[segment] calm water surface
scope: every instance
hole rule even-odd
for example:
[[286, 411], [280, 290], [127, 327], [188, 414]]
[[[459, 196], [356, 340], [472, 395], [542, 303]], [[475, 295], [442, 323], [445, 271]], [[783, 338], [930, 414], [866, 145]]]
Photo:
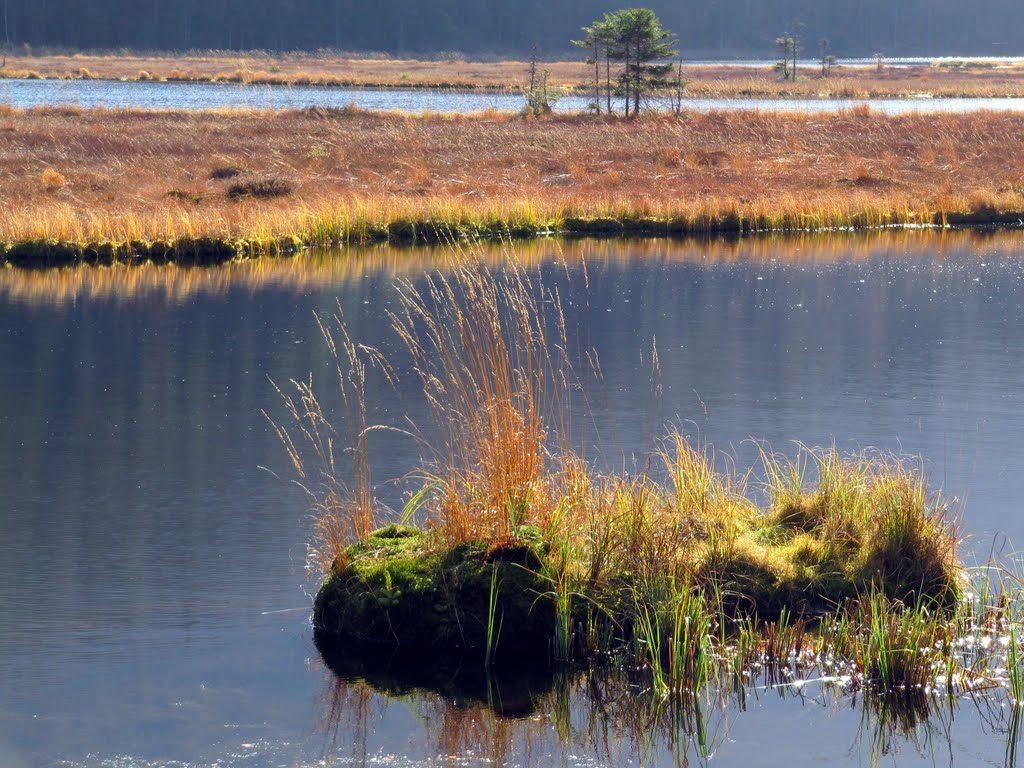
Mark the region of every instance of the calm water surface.
[[[326, 383], [325, 352], [311, 315], [341, 303], [355, 337], [395, 352], [383, 315], [395, 302], [395, 281], [445, 267], [444, 252], [381, 249], [193, 270], [147, 268], [28, 273], [0, 270], [0, 654], [0, 765], [82, 768], [185, 765], [294, 766], [333, 756], [336, 764], [484, 765], [493, 759], [541, 765], [671, 764], [674, 751], [699, 762], [702, 748], [678, 743], [628, 707], [621, 716], [595, 715], [595, 692], [578, 680], [560, 691], [535, 691], [536, 708], [524, 719], [495, 719], [480, 705], [428, 694], [382, 696], [358, 685], [338, 685], [317, 660], [308, 622], [311, 583], [303, 566], [307, 528], [302, 495], [288, 481], [288, 463], [260, 411], [279, 412], [271, 384], [313, 372]], [[601, 459], [614, 467], [641, 465], [666, 424], [675, 423], [749, 467], [755, 438], [792, 454], [795, 441], [852, 450], [875, 446], [920, 456], [933, 483], [958, 500], [969, 557], [1024, 541], [1024, 395], [1024, 232], [998, 235], [905, 233], [731, 242], [541, 242], [517, 247], [519, 258], [568, 299], [569, 314], [599, 354], [606, 379], [590, 393]], [[1005, 711], [968, 702], [917, 724], [889, 725], [849, 698], [810, 684], [799, 692], [758, 689], [743, 712], [734, 704], [707, 713], [708, 753], [724, 764], [785, 765], [896, 763], [1002, 765], [1007, 749]], [[373, 396], [375, 418], [388, 422], [407, 412], [422, 425], [430, 423], [415, 397], [382, 389]], [[393, 439], [376, 445], [376, 478], [402, 475], [415, 459], [415, 446]], [[656, 397], [646, 360], [656, 339], [664, 394]], [[638, 690], [619, 689], [620, 704], [646, 701]], [[557, 700], [569, 701], [568, 718], [555, 716]]]
[[[411, 90], [370, 90], [295, 86], [256, 86], [214, 83], [162, 83], [127, 81], [0, 80], [0, 104], [20, 108], [60, 106], [186, 110], [221, 109], [280, 109], [318, 106], [340, 108], [353, 104], [363, 109], [408, 112], [439, 112], [470, 113], [491, 109], [506, 112], [517, 112], [525, 105], [522, 94], [480, 93], [419, 89]], [[1024, 99], [1018, 98], [912, 98], [906, 99], [842, 100], [691, 99], [684, 102], [685, 108], [703, 111], [756, 109], [771, 111], [832, 112], [865, 104], [878, 111], [889, 114], [916, 112], [963, 112], [981, 109], [997, 111], [1024, 111]], [[590, 97], [563, 97], [554, 105], [557, 111], [578, 112], [587, 110]], [[669, 103], [656, 100], [652, 106], [669, 109]]]

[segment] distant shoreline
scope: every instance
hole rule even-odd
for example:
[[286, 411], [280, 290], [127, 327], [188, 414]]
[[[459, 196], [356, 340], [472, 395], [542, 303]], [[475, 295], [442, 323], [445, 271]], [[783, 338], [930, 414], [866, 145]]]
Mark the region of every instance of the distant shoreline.
[[[316, 54], [222, 53], [183, 55], [128, 54], [112, 55], [81, 53], [43, 56], [9, 55], [0, 71], [0, 78], [13, 79], [118, 80], [201, 83], [210, 82], [268, 85], [370, 88], [449, 89], [476, 91], [520, 92], [528, 88], [528, 61], [473, 62], [461, 59], [435, 60], [355, 58]], [[950, 58], [927, 64], [887, 64], [883, 58], [877, 66], [832, 66], [827, 77], [822, 77], [821, 62], [809, 57], [801, 61], [797, 80], [783, 80], [771, 65], [682, 63], [687, 98], [830, 99], [902, 98], [917, 96], [975, 98], [1024, 97], [1024, 59]], [[588, 94], [593, 86], [593, 69], [581, 61], [539, 62], [538, 67], [549, 72], [548, 86], [554, 94]]]

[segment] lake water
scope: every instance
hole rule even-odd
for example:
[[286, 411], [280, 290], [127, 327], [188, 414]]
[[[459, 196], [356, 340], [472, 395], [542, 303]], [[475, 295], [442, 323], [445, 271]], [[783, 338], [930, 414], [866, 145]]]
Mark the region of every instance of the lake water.
[[[255, 86], [207, 83], [162, 83], [127, 81], [28, 80], [0, 80], [0, 104], [18, 108], [62, 106], [183, 110], [223, 109], [288, 109], [318, 106], [340, 108], [353, 104], [364, 109], [409, 112], [439, 112], [470, 113], [491, 109], [514, 113], [524, 107], [524, 97], [518, 94], [412, 89], [373, 90], [298, 86]], [[1000, 111], [1024, 111], [1024, 98], [979, 99], [975, 98], [912, 98], [907, 99], [837, 100], [689, 99], [684, 101], [685, 108], [703, 111], [760, 109], [770, 111], [833, 112], [865, 104], [885, 114], [917, 112], [964, 112], [981, 109]], [[590, 97], [574, 96], [559, 99], [555, 106], [556, 111], [578, 112], [587, 110]], [[670, 104], [656, 100], [652, 106], [667, 109]]]
[[[381, 248], [188, 270], [165, 267], [28, 272], [0, 269], [0, 613], [0, 765], [14, 767], [143, 768], [308, 766], [331, 756], [335, 765], [552, 765], [669, 764], [711, 753], [724, 765], [911, 764], [1001, 765], [1007, 760], [1007, 713], [997, 702], [964, 700], [917, 722], [893, 724], [855, 699], [812, 684], [797, 691], [756, 685], [742, 710], [736, 701], [705, 709], [706, 745], [674, 740], [669, 716], [639, 689], [573, 680], [533, 691], [533, 707], [499, 719], [473, 700], [408, 690], [382, 695], [358, 683], [338, 683], [317, 659], [309, 624], [311, 581], [304, 567], [308, 529], [303, 495], [290, 483], [289, 464], [261, 411], [281, 412], [271, 384], [310, 374], [329, 384], [325, 350], [312, 316], [341, 304], [354, 337], [392, 353], [399, 371], [408, 371], [383, 317], [396, 300], [395, 282], [447, 266], [446, 252]], [[589, 392], [600, 459], [610, 467], [643, 466], [656, 440], [672, 422], [749, 467], [757, 439], [792, 455], [796, 442], [857, 450], [873, 446], [918, 456], [935, 486], [956, 499], [969, 559], [1024, 542], [1024, 393], [1024, 231], [997, 234], [908, 232], [709, 241], [542, 241], [514, 246], [518, 259], [566, 298], [569, 318], [599, 353], [605, 378]], [[373, 445], [376, 478], [397, 477], [415, 462], [416, 446], [395, 437]], [[410, 392], [381, 389], [371, 396], [375, 420], [392, 421], [406, 413], [423, 426], [430, 422]], [[656, 338], [664, 394], [653, 392], [647, 359]], [[500, 248], [482, 256], [499, 263]]]

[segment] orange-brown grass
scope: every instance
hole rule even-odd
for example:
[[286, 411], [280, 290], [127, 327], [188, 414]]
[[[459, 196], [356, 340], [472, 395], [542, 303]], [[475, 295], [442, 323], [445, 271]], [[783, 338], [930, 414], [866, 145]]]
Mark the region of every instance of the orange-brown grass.
[[[344, 435], [338, 433], [317, 396], [312, 375], [306, 381], [292, 381], [287, 393], [279, 389], [287, 414], [286, 428], [267, 416], [286, 451], [298, 476], [298, 482], [314, 504], [314, 544], [309, 555], [323, 566], [344, 555], [344, 548], [349, 542], [363, 540], [377, 527], [377, 511], [374, 505], [368, 449], [368, 433], [374, 429], [367, 422], [366, 397], [367, 367], [372, 366], [383, 371], [386, 379], [393, 384], [390, 366], [379, 353], [353, 341], [346, 330], [340, 305], [333, 322], [318, 320], [343, 406], [349, 414]], [[351, 465], [353, 482], [349, 485], [344, 482], [340, 463], [347, 457]]]
[[[562, 401], [548, 392], [545, 384], [568, 374], [569, 366], [550, 352], [566, 348], [563, 323], [549, 330], [538, 307], [539, 295], [523, 271], [514, 270], [511, 279], [503, 284], [492, 281], [478, 264], [459, 268], [454, 278], [429, 277], [424, 291], [406, 287], [400, 312], [391, 321], [412, 355], [423, 388], [448, 444], [430, 480], [438, 487], [440, 501], [434, 512], [440, 529], [451, 542], [511, 539], [519, 525], [528, 523], [532, 509], [547, 506], [544, 472], [550, 417], [549, 408], [560, 409]], [[477, 269], [476, 276], [463, 271]]]
[[742, 98], [847, 99], [928, 97], [942, 98], [955, 97], [978, 98], [1024, 97], [1024, 69], [1019, 63], [1010, 67], [994, 68], [957, 68], [936, 66], [886, 67], [880, 72], [869, 67], [833, 67], [828, 77], [822, 77], [809, 60], [806, 66], [801, 66], [797, 80], [784, 80], [772, 69], [729, 66], [683, 67], [687, 81], [686, 96], [693, 98]]
[[[738, 228], [806, 228], [942, 221], [963, 212], [984, 219], [1024, 209], [1024, 185], [1015, 166], [1009, 162], [1024, 141], [1024, 116], [1006, 112], [888, 117], [865, 111], [826, 115], [779, 114], [759, 112], [655, 115], [631, 122], [571, 116], [532, 120], [509, 116], [409, 116], [341, 111], [142, 112], [66, 109], [0, 110], [0, 243], [48, 239], [67, 242], [154, 240], [205, 236], [267, 244], [328, 244], [387, 234], [388, 225], [399, 234], [442, 228], [488, 231], [573, 228], [574, 219], [600, 217], [628, 223], [671, 225], [678, 232]], [[229, 187], [247, 180], [272, 183], [291, 192], [275, 198], [229, 195]], [[212, 178], [229, 165], [243, 172], [229, 179]]]
[[[109, 55], [82, 53], [70, 55], [9, 56], [7, 66], [0, 70], [0, 77], [27, 77], [30, 71], [38, 77], [61, 79], [96, 79], [158, 81], [225, 82], [260, 84], [376, 87], [440, 87], [474, 89], [520, 89], [529, 83], [528, 63], [523, 61], [471, 62], [459, 57], [440, 60], [390, 59], [323, 53], [311, 54], [297, 53], [275, 54], [257, 51], [240, 53], [229, 52], [188, 55]], [[550, 82], [562, 86], [585, 82], [591, 69], [581, 62], [552, 62], [541, 65], [551, 71]]]
[[[178, 55], [140, 54], [108, 55], [84, 53], [69, 55], [11, 56], [0, 77], [178, 81], [357, 87], [443, 87], [467, 89], [521, 90], [529, 84], [528, 61], [475, 62], [459, 57], [431, 60], [370, 58], [327, 53], [272, 53], [256, 51]], [[723, 65], [684, 66], [688, 97], [825, 98], [903, 97], [924, 94], [936, 96], [993, 97], [1024, 96], [1024, 67], [1019, 62], [1009, 66], [957, 66], [873, 67], [833, 67], [830, 76], [823, 78], [811, 59], [803, 61], [797, 81], [783, 80], [773, 68]], [[538, 65], [549, 71], [549, 87], [587, 92], [592, 80], [592, 68], [580, 61], [552, 61]]]

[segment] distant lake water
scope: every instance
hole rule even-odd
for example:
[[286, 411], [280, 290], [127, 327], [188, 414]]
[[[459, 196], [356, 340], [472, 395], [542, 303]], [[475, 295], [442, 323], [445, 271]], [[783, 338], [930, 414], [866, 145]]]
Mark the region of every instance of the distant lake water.
[[[273, 386], [314, 373], [333, 409], [326, 352], [312, 315], [343, 309], [353, 336], [390, 354], [404, 383], [415, 379], [386, 323], [401, 278], [420, 285], [427, 271], [445, 270], [451, 255], [442, 250], [373, 248], [193, 269], [154, 266], [0, 273], [0, 764], [12, 768], [269, 768], [318, 765], [481, 766], [493, 764], [599, 766], [674, 764], [673, 749], [700, 763], [701, 746], [669, 742], [656, 727], [610, 716], [620, 703], [645, 700], [641, 689], [624, 689], [610, 701], [582, 681], [538, 696], [529, 717], [496, 718], [479, 705], [416, 689], [380, 693], [357, 680], [339, 684], [318, 660], [309, 623], [311, 580], [305, 569], [308, 515], [288, 462], [262, 411], [282, 416]], [[756, 440], [792, 456], [798, 443], [854, 451], [876, 447], [914, 457], [961, 518], [965, 556], [982, 559], [1024, 544], [1024, 231], [1000, 233], [910, 232], [688, 241], [541, 241], [483, 250], [480, 257], [497, 268], [510, 250], [532, 275], [560, 292], [569, 322], [599, 354], [604, 375], [590, 390], [592, 458], [611, 468], [644, 468], [657, 440], [672, 423], [745, 469], [754, 463]], [[748, 766], [1003, 764], [1008, 746], [1003, 715], [963, 700], [956, 709], [901, 729], [887, 725], [851, 697], [758, 684], [744, 705], [709, 711], [705, 726], [716, 763]], [[384, 435], [370, 443], [380, 497], [395, 503], [397, 488], [382, 482], [411, 470], [418, 454], [415, 441]], [[431, 420], [412, 388], [373, 392], [370, 418], [387, 423], [411, 419], [427, 430]], [[662, 390], [653, 388], [649, 352], [657, 343]]]
[[[163, 83], [128, 81], [31, 80], [0, 80], [0, 104], [18, 108], [61, 106], [182, 110], [227, 109], [293, 109], [317, 106], [339, 108], [351, 105], [370, 110], [386, 110], [415, 113], [430, 112], [472, 113], [491, 109], [503, 112], [516, 112], [524, 106], [522, 94], [414, 89], [354, 89], [299, 86], [262, 86], [214, 83]], [[866, 104], [873, 109], [889, 114], [916, 112], [963, 112], [981, 109], [1000, 111], [1024, 111], [1024, 98], [979, 99], [975, 98], [913, 98], [909, 99], [836, 100], [696, 99], [683, 100], [685, 108], [703, 111], [759, 109], [769, 111], [832, 112]], [[556, 111], [573, 112], [586, 111], [590, 98], [581, 96], [563, 97], [555, 105]], [[654, 102], [655, 107], [668, 108], [668, 103]]]

